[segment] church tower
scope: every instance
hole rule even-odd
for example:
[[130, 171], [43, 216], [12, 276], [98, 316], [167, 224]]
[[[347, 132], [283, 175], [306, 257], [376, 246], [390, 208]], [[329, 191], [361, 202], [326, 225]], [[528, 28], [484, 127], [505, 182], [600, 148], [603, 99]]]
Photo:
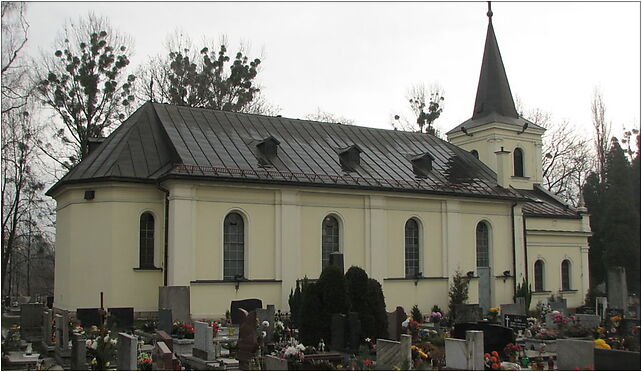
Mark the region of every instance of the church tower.
[[517, 113], [496, 38], [492, 22], [493, 15], [489, 2], [488, 17], [488, 26], [482, 63], [473, 113], [471, 118], [446, 133], [449, 142], [469, 151], [497, 173], [499, 186], [510, 187], [533, 190], [533, 184], [542, 184], [542, 135], [546, 129], [522, 117]]

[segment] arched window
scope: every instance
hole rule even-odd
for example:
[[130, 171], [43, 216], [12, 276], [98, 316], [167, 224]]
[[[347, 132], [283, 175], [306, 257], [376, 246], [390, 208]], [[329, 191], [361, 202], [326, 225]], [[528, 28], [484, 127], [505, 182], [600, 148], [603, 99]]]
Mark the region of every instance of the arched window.
[[535, 291], [538, 292], [544, 291], [544, 263], [542, 260], [538, 260], [535, 262], [534, 269], [535, 287]]
[[152, 214], [147, 211], [140, 216], [139, 237], [139, 268], [154, 268], [154, 218]]
[[479, 155], [477, 150], [471, 150], [470, 153], [477, 159], [479, 159]]
[[476, 233], [476, 259], [477, 267], [490, 267], [489, 262], [489, 230], [488, 226], [485, 222], [481, 222], [477, 224]]
[[520, 177], [524, 177], [523, 156], [523, 151], [519, 148], [515, 148], [514, 153], [514, 176]]
[[335, 252], [339, 252], [339, 223], [337, 219], [333, 216], [330, 215], [325, 217], [322, 223], [322, 268], [325, 268], [329, 263], [330, 253]]
[[224, 224], [224, 280], [230, 280], [244, 277], [244, 253], [245, 243], [244, 220], [240, 214], [234, 212], [229, 214], [225, 217]]
[[409, 219], [405, 225], [405, 277], [412, 278], [416, 277], [419, 273], [420, 260], [419, 257], [419, 227], [417, 221], [414, 219]]
[[562, 261], [561, 268], [561, 274], [562, 290], [569, 290], [571, 289], [570, 284], [570, 260], [566, 259]]

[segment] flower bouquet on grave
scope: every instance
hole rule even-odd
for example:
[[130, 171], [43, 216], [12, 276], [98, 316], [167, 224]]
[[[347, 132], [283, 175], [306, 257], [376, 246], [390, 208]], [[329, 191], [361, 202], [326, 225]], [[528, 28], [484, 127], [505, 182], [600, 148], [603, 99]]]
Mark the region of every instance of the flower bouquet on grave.
[[8, 331], [6, 338], [2, 346], [7, 351], [16, 351], [20, 350], [21, 344], [21, 339], [20, 326], [13, 324]]
[[412, 337], [413, 342], [418, 340], [419, 323], [412, 318], [413, 317], [408, 317], [403, 323], [402, 321], [402, 326], [406, 333], [409, 333]]
[[484, 356], [484, 365], [486, 370], [500, 370], [501, 366], [501, 360], [497, 351], [493, 351], [490, 353], [485, 353]]
[[504, 354], [509, 361], [513, 363], [517, 363], [518, 356], [521, 350], [520, 346], [515, 344], [509, 343], [504, 348]]
[[437, 311], [438, 312], [433, 312], [431, 313], [429, 318], [430, 322], [435, 324], [437, 326], [439, 325], [443, 317], [443, 315], [441, 312]]
[[493, 307], [489, 309], [487, 316], [490, 321], [496, 324], [498, 316], [499, 312], [499, 308], [495, 307]]
[[193, 339], [195, 330], [194, 330], [193, 326], [187, 323], [183, 323], [182, 321], [175, 321], [172, 326], [172, 335], [176, 335], [179, 339], [187, 338], [185, 339]]
[[219, 331], [221, 327], [220, 323], [214, 321], [209, 323], [209, 326], [212, 327], [213, 331], [213, 336], [214, 338], [217, 337]]
[[90, 359], [90, 368], [93, 370], [105, 370], [116, 360], [117, 348], [117, 339], [110, 337], [108, 330], [104, 329], [101, 329], [94, 339], [89, 338], [86, 340], [87, 354], [88, 359]]
[[142, 352], [144, 353], [140, 353], [137, 359], [137, 369], [143, 371], [151, 371], [152, 369], [152, 362], [151, 355], [150, 353]]
[[425, 349], [416, 345], [412, 345], [411, 348], [411, 356], [413, 363], [414, 369], [417, 370], [421, 369], [420, 366], [425, 363], [428, 364], [429, 360], [429, 352]]

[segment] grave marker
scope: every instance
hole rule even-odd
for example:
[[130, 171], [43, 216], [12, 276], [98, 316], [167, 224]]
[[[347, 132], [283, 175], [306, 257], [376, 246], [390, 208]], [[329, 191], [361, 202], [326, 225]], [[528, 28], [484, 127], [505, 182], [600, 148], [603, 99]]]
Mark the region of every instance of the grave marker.
[[523, 303], [516, 303], [514, 304], [504, 304], [500, 305], [500, 309], [501, 313], [502, 316], [507, 314], [510, 315], [526, 315], [525, 306]]
[[161, 308], [160, 310], [159, 308], [159, 316], [158, 329], [159, 329], [167, 333], [167, 334], [171, 334], [172, 332], [173, 321], [172, 316], [172, 310], [170, 309]]
[[479, 322], [481, 323], [464, 323], [456, 324], [451, 334], [451, 337], [459, 339], [465, 339], [467, 330], [468, 331], [474, 330], [483, 332], [483, 342], [485, 350], [484, 352], [490, 352], [494, 350], [502, 353], [505, 346], [509, 343], [515, 343], [515, 336], [513, 331], [509, 328], [494, 324]]
[[196, 321], [194, 324], [195, 331], [194, 344], [192, 353], [194, 357], [199, 358], [206, 361], [211, 361], [216, 359], [216, 357], [213, 342], [213, 330], [208, 323]]
[[100, 308], [77, 308], [76, 311], [76, 318], [80, 323], [81, 327], [86, 328], [93, 326], [102, 327], [102, 321], [100, 312]]
[[510, 328], [514, 330], [524, 330], [528, 328], [527, 316], [523, 315], [506, 314], [502, 316], [503, 322], [504, 327]]
[[455, 304], [455, 324], [459, 323], [476, 322], [481, 320], [483, 315], [482, 310], [478, 304]]
[[394, 312], [387, 313], [388, 321], [388, 335], [391, 339], [396, 341], [400, 340], [400, 336], [402, 331], [402, 323], [408, 318], [402, 306], [398, 306]]
[[52, 337], [52, 331], [53, 323], [52, 312], [48, 310], [44, 310], [42, 315], [43, 321], [43, 328], [42, 326], [43, 334], [43, 342], [45, 346], [53, 346]]
[[108, 318], [108, 326], [110, 330], [129, 331], [133, 330], [134, 314], [134, 307], [120, 307], [118, 308], [108, 308], [109, 317]]
[[332, 351], [345, 351], [346, 326], [346, 316], [343, 314], [332, 314], [331, 323], [331, 334], [330, 347]]
[[601, 321], [600, 316], [596, 315], [588, 314], [575, 314], [575, 316], [580, 326], [585, 328], [592, 329], [593, 329], [599, 326]]
[[626, 272], [624, 267], [608, 268], [607, 279], [607, 292], [609, 307], [625, 310], [628, 306], [628, 292], [626, 278]]
[[175, 357], [169, 349], [164, 342], [157, 342], [152, 351], [152, 370], [165, 370], [167, 371], [174, 370], [175, 361]]
[[623, 351], [607, 349], [595, 348], [594, 351], [594, 366], [596, 371], [608, 371], [606, 370], [617, 371], [627, 370], [634, 371], [639, 371], [641, 362], [640, 352]]
[[450, 338], [445, 338], [446, 368], [465, 370], [484, 370], [484, 351], [485, 347], [484, 340], [484, 333], [481, 331], [467, 330], [465, 336], [465, 340]]
[[287, 360], [283, 359], [270, 355], [266, 355], [264, 358], [265, 363], [265, 367], [267, 371], [287, 371], [288, 369], [288, 365]]
[[88, 370], [88, 367], [86, 359], [86, 338], [82, 335], [74, 332], [72, 335], [71, 361], [71, 370]]
[[231, 302], [230, 312], [232, 324], [236, 325], [240, 324], [241, 316], [239, 309], [243, 309], [248, 313], [257, 309], [262, 308], [262, 301], [259, 299], [245, 299], [243, 300], [236, 300]]
[[258, 347], [258, 343], [256, 337], [256, 327], [257, 323], [256, 316], [256, 311], [247, 312], [245, 309], [239, 309], [241, 315], [239, 331], [238, 350], [236, 359], [239, 360], [239, 367], [241, 370], [245, 370], [249, 369], [249, 362], [254, 356]]
[[43, 319], [43, 304], [37, 303], [33, 303], [29, 304], [21, 304], [20, 321], [20, 331], [22, 338], [30, 342], [42, 341], [41, 339], [42, 335]]
[[159, 289], [159, 309], [171, 309], [173, 320], [187, 323], [191, 321], [190, 310], [190, 286], [161, 286]]
[[[264, 329], [267, 335], [263, 341], [267, 343], [272, 343], [274, 333], [275, 313], [275, 305], [267, 305], [267, 309], [261, 309], [263, 308], [256, 309], [256, 312], [259, 324], [266, 320], [269, 324], [268, 327]], [[265, 328], [262, 325], [261, 328]]]
[[556, 343], [557, 361], [557, 366], [559, 370], [572, 370], [576, 367], [583, 371], [587, 366], [594, 370], [594, 351], [595, 345], [593, 341], [578, 340], [570, 339], [557, 339]]
[[118, 370], [128, 370], [133, 371], [137, 370], [137, 354], [138, 342], [137, 338], [125, 333], [120, 332], [122, 333], [118, 333]]
[[377, 339], [376, 354], [377, 361], [376, 366], [376, 370], [391, 370], [395, 367], [401, 368], [400, 341], [395, 341], [383, 339]]
[[172, 351], [174, 351], [173, 348], [173, 339], [169, 334], [162, 330], [156, 330], [156, 335], [154, 343], [159, 342], [164, 342], [168, 348]]

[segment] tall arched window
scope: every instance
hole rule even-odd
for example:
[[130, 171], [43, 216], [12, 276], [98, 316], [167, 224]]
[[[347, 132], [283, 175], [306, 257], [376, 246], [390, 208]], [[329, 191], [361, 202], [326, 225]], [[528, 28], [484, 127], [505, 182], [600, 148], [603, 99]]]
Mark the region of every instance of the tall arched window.
[[330, 253], [335, 252], [339, 252], [339, 223], [337, 219], [333, 216], [330, 215], [325, 217], [322, 223], [322, 268], [325, 268], [329, 263]]
[[154, 218], [152, 214], [147, 211], [140, 216], [139, 237], [139, 268], [154, 268]]
[[514, 153], [514, 176], [520, 177], [524, 177], [523, 156], [523, 151], [519, 148], [515, 148]]
[[475, 158], [479, 159], [479, 155], [478, 151], [473, 149], [473, 150], [470, 151], [470, 152]]
[[224, 224], [224, 280], [230, 280], [244, 277], [244, 253], [245, 243], [244, 220], [240, 214], [234, 212], [229, 214], [225, 217]]
[[420, 252], [419, 245], [419, 227], [417, 221], [414, 219], [409, 219], [405, 225], [405, 277], [412, 278], [416, 277], [419, 273], [420, 260], [419, 257]]
[[535, 262], [534, 269], [535, 287], [535, 291], [538, 292], [544, 291], [544, 263], [542, 260], [538, 260]]
[[571, 289], [570, 284], [570, 260], [566, 259], [562, 261], [561, 268], [561, 278], [562, 290], [569, 290]]
[[476, 233], [476, 259], [477, 267], [489, 267], [489, 230], [488, 226], [485, 222], [481, 222], [477, 224]]

